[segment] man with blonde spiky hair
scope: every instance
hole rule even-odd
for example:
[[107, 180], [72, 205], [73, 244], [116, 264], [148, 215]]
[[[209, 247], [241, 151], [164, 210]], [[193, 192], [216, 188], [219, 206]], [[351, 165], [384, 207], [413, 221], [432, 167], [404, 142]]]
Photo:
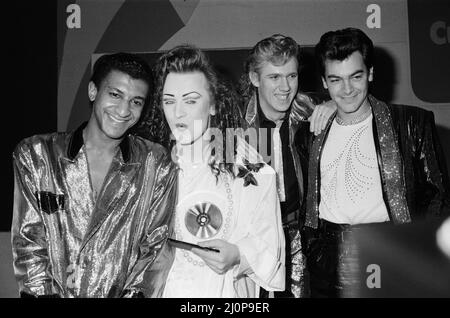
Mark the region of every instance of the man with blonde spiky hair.
[[[310, 130], [319, 133], [324, 124], [335, 108], [334, 103], [330, 103], [325, 106], [315, 107], [321, 100], [314, 98], [309, 95], [298, 92], [299, 45], [293, 38], [279, 34], [275, 34], [258, 42], [252, 49], [246, 61], [244, 74], [241, 81], [241, 90], [246, 103], [243, 124], [247, 129], [256, 129], [258, 137], [258, 150], [266, 162], [272, 165], [277, 173], [277, 188], [281, 204], [281, 208], [286, 241], [286, 290], [282, 292], [275, 292], [274, 297], [306, 297], [308, 293], [307, 279], [305, 279], [305, 260], [302, 253], [299, 229], [303, 223], [304, 213], [300, 211], [305, 195], [305, 180], [307, 164], [307, 149], [297, 149], [297, 145], [302, 144], [301, 140], [310, 136]], [[309, 117], [311, 121], [311, 127], [308, 122]], [[263, 297], [268, 295], [263, 292]]]

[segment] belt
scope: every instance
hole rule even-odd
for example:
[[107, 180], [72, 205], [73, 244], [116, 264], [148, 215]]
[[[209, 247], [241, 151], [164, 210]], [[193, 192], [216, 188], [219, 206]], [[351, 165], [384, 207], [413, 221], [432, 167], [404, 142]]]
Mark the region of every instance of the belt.
[[340, 240], [341, 242], [345, 242], [349, 240], [354, 230], [360, 229], [366, 227], [371, 227], [381, 224], [379, 223], [371, 223], [351, 225], [352, 224], [339, 224], [328, 221], [323, 219], [319, 219], [319, 224], [318, 231], [326, 237]]

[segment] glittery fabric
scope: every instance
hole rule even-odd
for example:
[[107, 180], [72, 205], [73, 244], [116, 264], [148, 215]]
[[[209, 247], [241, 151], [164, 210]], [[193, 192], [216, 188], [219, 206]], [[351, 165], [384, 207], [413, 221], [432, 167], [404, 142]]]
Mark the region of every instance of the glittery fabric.
[[289, 239], [288, 243], [290, 244], [290, 253], [291, 257], [290, 262], [286, 263], [287, 270], [286, 268], [287, 281], [288, 287], [286, 292], [291, 294], [290, 297], [299, 298], [303, 297], [307, 297], [309, 294], [308, 282], [305, 276], [307, 274], [305, 270], [306, 264], [306, 260], [304, 255], [302, 251], [301, 238], [297, 223], [295, 226], [288, 228], [288, 234], [285, 236], [289, 235]]
[[381, 169], [381, 174], [383, 187], [389, 191], [383, 191], [386, 195], [387, 199], [386, 203], [390, 211], [390, 216], [395, 224], [410, 223], [411, 219], [407, 204], [406, 195], [405, 179], [403, 165], [398, 143], [398, 137], [395, 132], [391, 116], [387, 105], [377, 100], [373, 97], [369, 95], [369, 101], [371, 105], [377, 132], [374, 137], [378, 144], [379, 156], [381, 156], [381, 162], [378, 163]]
[[[310, 96], [310, 94], [298, 93], [295, 98], [292, 104], [289, 115], [289, 146], [291, 150], [299, 191], [299, 210], [304, 198], [305, 178], [308, 158], [306, 148], [299, 149], [296, 140], [301, 132], [300, 138], [304, 139], [308, 139], [309, 131], [309, 124], [307, 120], [312, 113], [314, 105], [324, 101], [318, 96]], [[308, 291], [305, 275], [306, 268], [305, 257], [302, 252], [299, 228], [305, 215], [296, 215], [295, 227], [289, 227], [289, 234], [285, 233], [287, 250], [286, 255], [290, 255], [290, 259], [286, 259], [287, 275], [287, 287], [285, 292], [281, 293], [281, 297], [307, 297]], [[257, 99], [255, 94], [248, 102], [244, 120], [244, 127], [260, 127], [257, 109]]]
[[[444, 156], [437, 135], [432, 112], [426, 111], [417, 107], [394, 105], [388, 105], [369, 95], [369, 99], [374, 117], [374, 139], [377, 152], [384, 196], [391, 221], [396, 224], [408, 223], [415, 218], [434, 216], [444, 216], [450, 214], [450, 184]], [[318, 224], [320, 192], [320, 159], [325, 141], [335, 115], [330, 117], [325, 129], [313, 141], [310, 151], [308, 171], [308, 191], [306, 201], [306, 216], [305, 225], [312, 228], [317, 228]]]
[[331, 115], [324, 130], [316, 137], [315, 137], [311, 146], [309, 157], [308, 172], [308, 188], [306, 200], [306, 211], [305, 226], [307, 226], [316, 229], [318, 226], [320, 187], [320, 158], [322, 153], [323, 147], [332, 123], [336, 115], [336, 112]]
[[[404, 105], [387, 105], [379, 101], [372, 97], [369, 98], [374, 108], [379, 107], [389, 110], [394, 129], [397, 136], [404, 172], [404, 180], [406, 191], [406, 198], [408, 203], [409, 213], [412, 221], [425, 218], [444, 217], [450, 215], [450, 186], [449, 175], [443, 150], [436, 129], [433, 112], [416, 107]], [[401, 217], [396, 221], [402, 221]]]
[[[123, 292], [127, 278], [129, 289], [139, 280], [140, 274], [145, 268], [140, 267], [140, 263], [153, 264], [149, 261], [165, 253], [165, 239], [171, 230], [169, 226], [176, 199], [176, 170], [165, 150], [160, 146], [131, 135], [125, 138], [112, 162], [101, 191], [95, 202], [89, 178], [87, 160], [82, 138], [83, 125], [74, 133], [58, 133], [34, 136], [23, 140], [13, 153], [15, 180], [13, 221], [12, 226], [12, 242], [15, 274], [19, 285], [19, 291], [35, 296], [56, 294], [62, 297], [119, 297]], [[152, 278], [156, 279], [159, 273], [155, 273]]]

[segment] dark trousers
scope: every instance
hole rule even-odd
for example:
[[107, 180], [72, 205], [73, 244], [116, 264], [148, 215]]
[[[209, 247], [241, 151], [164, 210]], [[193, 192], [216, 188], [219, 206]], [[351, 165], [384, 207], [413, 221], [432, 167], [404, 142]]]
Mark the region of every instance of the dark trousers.
[[337, 224], [320, 219], [318, 229], [305, 228], [303, 232], [306, 249], [307, 268], [309, 273], [310, 281], [310, 294], [312, 298], [358, 297], [360, 285], [360, 274], [357, 245], [353, 239], [352, 232], [357, 229], [371, 225], [368, 224], [352, 226], [348, 224]]

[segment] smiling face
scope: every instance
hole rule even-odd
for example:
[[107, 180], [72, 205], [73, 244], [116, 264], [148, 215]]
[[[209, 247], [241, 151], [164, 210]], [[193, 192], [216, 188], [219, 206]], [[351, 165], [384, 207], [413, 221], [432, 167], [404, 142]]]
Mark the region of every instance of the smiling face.
[[336, 60], [325, 60], [325, 78], [322, 78], [323, 84], [328, 91], [331, 97], [337, 104], [339, 116], [344, 119], [351, 119], [356, 117], [365, 112], [369, 105], [367, 100], [369, 84], [373, 78], [373, 67], [368, 70], [365, 64], [362, 56], [359, 51], [355, 51], [347, 58], [342, 61]]
[[208, 127], [209, 116], [215, 114], [215, 109], [211, 99], [209, 85], [204, 74], [198, 71], [186, 73], [169, 73], [166, 78], [163, 89], [163, 93], [162, 104], [165, 116], [171, 131], [178, 143], [184, 145], [192, 143], [201, 137]]
[[90, 123], [90, 127], [94, 127], [95, 133], [104, 138], [117, 140], [123, 137], [128, 130], [139, 120], [145, 101], [148, 91], [148, 86], [146, 82], [138, 79], [134, 79], [125, 73], [120, 71], [112, 70], [104, 79], [97, 88], [93, 82], [90, 82], [88, 88], [88, 95], [93, 107]]
[[288, 110], [297, 92], [298, 86], [298, 63], [297, 58], [293, 57], [282, 65], [275, 65], [270, 62], [265, 62], [259, 69], [258, 73], [254, 72], [250, 72], [249, 76], [252, 83], [258, 90], [260, 106], [262, 110], [267, 118], [274, 121], [283, 118], [285, 114]]

